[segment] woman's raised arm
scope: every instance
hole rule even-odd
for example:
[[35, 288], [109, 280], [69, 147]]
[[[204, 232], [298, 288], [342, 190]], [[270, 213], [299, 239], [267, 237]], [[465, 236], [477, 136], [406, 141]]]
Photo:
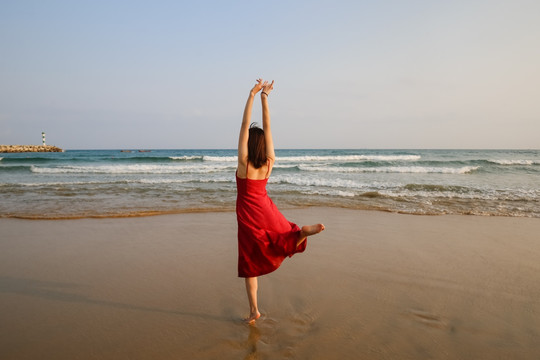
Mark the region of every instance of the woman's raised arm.
[[262, 107], [263, 125], [263, 129], [265, 134], [266, 150], [266, 154], [267, 158], [271, 160], [271, 167], [275, 160], [275, 154], [272, 134], [271, 131], [271, 127], [270, 114], [268, 102], [268, 97], [273, 88], [274, 81], [270, 82], [272, 83], [265, 82], [262, 87], [261, 97]]
[[262, 89], [263, 85], [263, 79], [257, 79], [255, 85], [250, 91], [245, 107], [243, 115], [242, 123], [239, 136], [238, 149], [238, 170], [242, 173], [244, 173], [247, 165], [248, 155], [248, 147], [249, 129], [251, 118], [254, 96]]

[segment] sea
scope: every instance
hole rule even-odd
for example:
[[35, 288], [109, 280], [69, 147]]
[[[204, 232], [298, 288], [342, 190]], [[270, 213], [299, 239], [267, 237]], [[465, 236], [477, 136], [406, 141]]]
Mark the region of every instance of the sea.
[[[267, 187], [269, 195], [279, 208], [295, 208], [309, 206], [338, 207], [423, 215], [458, 214], [491, 216], [540, 217], [540, 150], [347, 150], [343, 149], [291, 150], [276, 150], [276, 162]], [[63, 219], [87, 217], [120, 217], [206, 211], [234, 211], [236, 196], [235, 173], [237, 163], [236, 150], [180, 150], [67, 150], [62, 153], [34, 153], [0, 154], [0, 217], [44, 219]]]

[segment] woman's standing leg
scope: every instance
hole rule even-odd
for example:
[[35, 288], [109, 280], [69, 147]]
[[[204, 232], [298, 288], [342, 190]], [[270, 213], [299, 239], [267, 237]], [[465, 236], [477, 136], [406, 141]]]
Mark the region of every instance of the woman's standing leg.
[[257, 277], [251, 277], [249, 278], [245, 278], [246, 289], [250, 307], [250, 316], [246, 319], [245, 319], [247, 323], [253, 323], [261, 316], [258, 310], [257, 299], [258, 281]]

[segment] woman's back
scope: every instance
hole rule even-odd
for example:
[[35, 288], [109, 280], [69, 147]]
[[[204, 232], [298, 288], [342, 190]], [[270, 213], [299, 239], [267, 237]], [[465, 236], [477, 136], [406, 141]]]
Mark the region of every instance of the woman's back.
[[248, 161], [244, 167], [241, 163], [238, 164], [237, 175], [241, 179], [262, 180], [269, 178], [271, 172], [272, 162], [268, 159], [265, 165], [264, 163], [259, 169], [254, 168]]

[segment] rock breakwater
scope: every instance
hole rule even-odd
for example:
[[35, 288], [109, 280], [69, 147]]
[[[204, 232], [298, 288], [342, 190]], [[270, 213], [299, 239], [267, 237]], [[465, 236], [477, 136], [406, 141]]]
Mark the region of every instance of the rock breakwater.
[[0, 153], [11, 153], [34, 152], [64, 152], [64, 150], [58, 147], [49, 145], [0, 145]]

